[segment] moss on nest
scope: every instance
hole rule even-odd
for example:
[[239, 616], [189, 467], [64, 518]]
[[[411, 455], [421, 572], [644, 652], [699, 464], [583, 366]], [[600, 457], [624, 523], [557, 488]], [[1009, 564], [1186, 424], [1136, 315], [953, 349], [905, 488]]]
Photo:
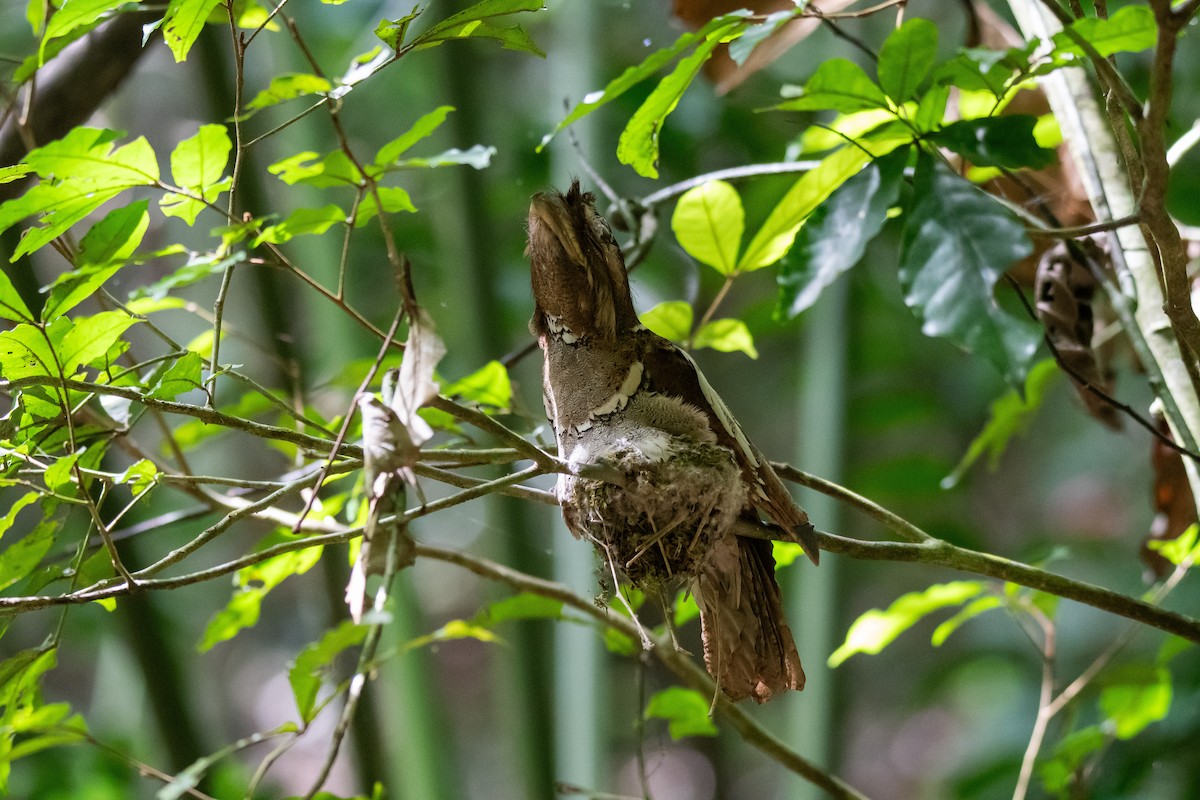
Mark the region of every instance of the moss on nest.
[[651, 462], [635, 448], [621, 449], [604, 459], [626, 476], [626, 486], [579, 478], [564, 480], [562, 499], [564, 511], [573, 530], [584, 533], [594, 540], [600, 557], [611, 560], [639, 588], [651, 590], [695, 575], [715, 538], [723, 535], [741, 512], [745, 499], [739, 471], [728, 448], [673, 436], [671, 445], [672, 459]]

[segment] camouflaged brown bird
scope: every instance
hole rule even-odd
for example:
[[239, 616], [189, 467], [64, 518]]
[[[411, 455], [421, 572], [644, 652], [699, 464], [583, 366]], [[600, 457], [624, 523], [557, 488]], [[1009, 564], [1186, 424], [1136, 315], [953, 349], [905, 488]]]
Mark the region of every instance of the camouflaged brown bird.
[[809, 517], [793, 500], [765, 458], [749, 441], [687, 353], [641, 325], [633, 306], [624, 259], [606, 221], [576, 180], [565, 194], [552, 190], [533, 197], [527, 222], [535, 312], [530, 325], [544, 354], [544, 400], [556, 433], [560, 456], [573, 466], [601, 465], [618, 478], [612, 482], [561, 474], [557, 489], [565, 520], [573, 535], [593, 542], [602, 556], [640, 588], [656, 591], [688, 581], [700, 607], [705, 663], [720, 687], [733, 701], [751, 697], [761, 703], [782, 690], [803, 688], [805, 678], [790, 629], [784, 618], [769, 541], [735, 536], [732, 528], [740, 518], [758, 523], [760, 512], [799, 542], [815, 565], [819, 556]]

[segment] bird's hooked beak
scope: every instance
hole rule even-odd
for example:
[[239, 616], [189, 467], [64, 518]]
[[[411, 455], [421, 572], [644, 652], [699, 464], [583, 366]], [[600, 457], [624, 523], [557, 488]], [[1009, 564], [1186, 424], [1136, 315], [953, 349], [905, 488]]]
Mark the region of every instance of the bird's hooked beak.
[[557, 191], [539, 193], [533, 196], [529, 210], [528, 223], [530, 250], [543, 249], [553, 244], [547, 238], [552, 237], [570, 261], [582, 267], [586, 267], [586, 261], [581, 244], [575, 231], [571, 213], [565, 197]]

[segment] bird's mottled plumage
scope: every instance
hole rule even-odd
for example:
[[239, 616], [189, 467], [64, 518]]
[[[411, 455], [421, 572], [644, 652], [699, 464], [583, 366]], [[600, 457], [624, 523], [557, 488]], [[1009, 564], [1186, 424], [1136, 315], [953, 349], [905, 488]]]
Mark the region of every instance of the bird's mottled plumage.
[[529, 245], [535, 312], [530, 325], [544, 353], [544, 396], [562, 457], [574, 464], [607, 464], [626, 476], [622, 486], [564, 474], [557, 489], [567, 524], [575, 535], [590, 539], [629, 577], [642, 585], [682, 578], [691, 579], [701, 611], [706, 663], [722, 689], [734, 700], [750, 696], [761, 702], [783, 689], [803, 688], [804, 676], [790, 630], [784, 620], [769, 542], [736, 537], [731, 530], [737, 518], [757, 519], [756, 508], [798, 540], [815, 564], [818, 555], [811, 525], [762, 454], [746, 438], [735, 420], [686, 352], [641, 326], [634, 309], [623, 258], [607, 224], [594, 208], [594, 198], [575, 182], [567, 193], [547, 192], [534, 196], [529, 213]]

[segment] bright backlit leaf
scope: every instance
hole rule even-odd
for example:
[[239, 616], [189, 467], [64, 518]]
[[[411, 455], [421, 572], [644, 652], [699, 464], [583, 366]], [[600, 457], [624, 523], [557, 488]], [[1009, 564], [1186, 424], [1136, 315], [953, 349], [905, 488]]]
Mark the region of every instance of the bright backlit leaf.
[[1114, 729], [1115, 735], [1121, 739], [1132, 739], [1149, 725], [1166, 717], [1169, 712], [1173, 693], [1170, 673], [1165, 667], [1148, 665], [1131, 664], [1124, 666], [1107, 678], [1099, 699], [1100, 709]]
[[164, 17], [163, 30], [165, 40], [177, 63], [184, 61], [212, 12], [222, 0], [170, 0]]
[[710, 321], [697, 330], [692, 342], [693, 346], [698, 349], [707, 347], [722, 352], [743, 352], [753, 359], [757, 359], [758, 355], [752, 336], [745, 322], [737, 319], [727, 318]]
[[250, 110], [256, 110], [268, 107], [300, 97], [332, 91], [333, 85], [328, 79], [308, 73], [286, 73], [272, 77], [267, 89], [263, 90], [245, 107]]
[[512, 388], [508, 372], [502, 363], [493, 360], [475, 372], [445, 386], [441, 392], [447, 396], [456, 397], [475, 403], [498, 409], [508, 409], [512, 399]]
[[409, 130], [386, 144], [377, 151], [374, 161], [376, 165], [385, 166], [395, 161], [415, 144], [427, 137], [437, 129], [445, 120], [449, 113], [455, 110], [453, 106], [444, 105], [420, 117]]
[[682, 301], [666, 301], [655, 306], [639, 316], [641, 323], [647, 328], [656, 334], [674, 342], [682, 342], [689, 338], [693, 321], [693, 309], [689, 303]]
[[674, 110], [685, 91], [726, 34], [745, 24], [744, 16], [731, 16], [723, 26], [717, 28], [698, 44], [694, 51], [680, 60], [672, 71], [662, 79], [643, 103], [632, 116], [619, 137], [617, 149], [618, 160], [632, 167], [643, 177], [657, 178], [658, 144], [659, 134], [667, 116]]
[[744, 224], [744, 212], [738, 192], [728, 182], [713, 180], [689, 190], [680, 197], [671, 220], [672, 230], [684, 250], [699, 261], [714, 268], [723, 275], [733, 275], [736, 271]]
[[943, 608], [960, 605], [987, 591], [987, 585], [981, 581], [958, 581], [944, 584], [935, 584], [922, 591], [905, 594], [898, 598], [886, 610], [872, 609], [863, 614], [851, 625], [844, 642], [828, 659], [829, 667], [837, 667], [855, 653], [877, 654], [904, 632], [928, 615]]

